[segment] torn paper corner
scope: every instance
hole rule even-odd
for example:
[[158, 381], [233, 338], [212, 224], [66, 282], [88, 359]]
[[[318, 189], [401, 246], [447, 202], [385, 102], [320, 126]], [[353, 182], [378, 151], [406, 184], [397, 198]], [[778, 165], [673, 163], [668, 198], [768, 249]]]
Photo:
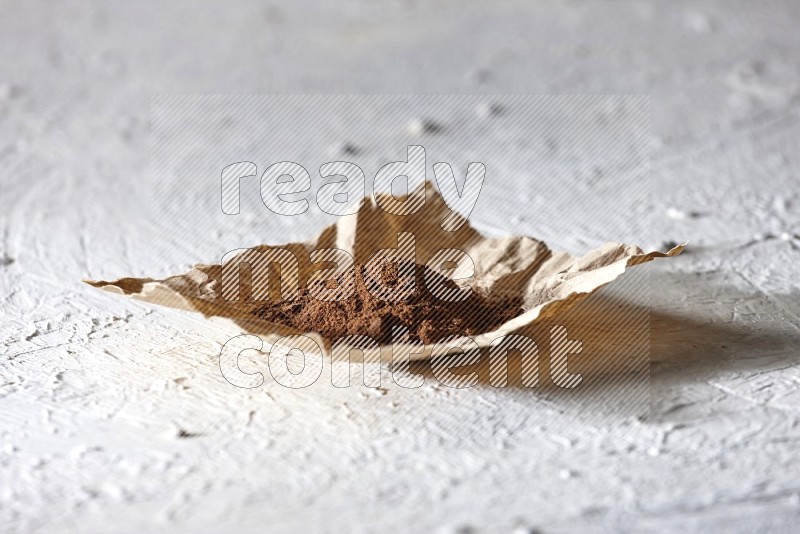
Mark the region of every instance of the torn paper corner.
[[[498, 336], [516, 332], [563, 313], [582, 299], [622, 275], [627, 268], [662, 257], [676, 256], [683, 251], [685, 243], [665, 252], [645, 252], [636, 246], [608, 242], [580, 257], [552, 250], [543, 242], [532, 237], [518, 236], [496, 238], [483, 236], [457, 214], [450, 210], [436, 189], [428, 182], [425, 186], [425, 203], [422, 209], [410, 215], [394, 215], [383, 210], [375, 197], [363, 199], [356, 214], [342, 217], [334, 224], [323, 229], [318, 236], [304, 243], [290, 243], [276, 247], [264, 245], [251, 249], [254, 253], [287, 251], [297, 257], [296, 283], [303, 285], [320, 266], [309, 258], [315, 250], [336, 248], [347, 252], [357, 264], [364, 264], [377, 250], [398, 248], [398, 234], [411, 234], [417, 262], [424, 263], [444, 249], [463, 251], [474, 264], [474, 275], [464, 283], [488, 295], [519, 295], [524, 303], [523, 312], [494, 330], [472, 338], [481, 347], [487, 346]], [[223, 266], [199, 264], [186, 273], [159, 280], [126, 277], [113, 281], [84, 281], [92, 286], [147, 302], [180, 309], [201, 312], [207, 317], [218, 317], [234, 322], [241, 331], [262, 335], [273, 340], [288, 334], [304, 333], [319, 341], [328, 352], [331, 341], [313, 333], [299, 332], [287, 327], [259, 319], [252, 312], [265, 302], [250, 298], [232, 298], [223, 285]], [[241, 290], [251, 296], [263, 289], [257, 285], [267, 283], [267, 276], [252, 276], [256, 283], [242, 281]], [[431, 347], [427, 346], [417, 357], [429, 357]], [[232, 260], [236, 262], [247, 262], [246, 252]], [[446, 219], [448, 228], [458, 226], [456, 230], [446, 232], [442, 224]]]

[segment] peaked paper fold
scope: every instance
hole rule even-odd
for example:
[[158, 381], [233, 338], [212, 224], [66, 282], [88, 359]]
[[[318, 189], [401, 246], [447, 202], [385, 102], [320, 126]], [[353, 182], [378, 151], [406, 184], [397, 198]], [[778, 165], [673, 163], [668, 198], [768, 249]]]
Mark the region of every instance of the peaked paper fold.
[[[299, 259], [299, 280], [301, 284], [321, 265], [310, 262], [309, 254], [315, 250], [337, 248], [350, 253], [357, 264], [365, 263], [376, 250], [398, 247], [398, 232], [409, 232], [415, 236], [416, 263], [426, 263], [433, 254], [442, 249], [457, 249], [463, 251], [474, 261], [475, 276], [463, 283], [490, 295], [515, 294], [523, 296], [525, 312], [496, 329], [472, 338], [481, 347], [485, 347], [500, 336], [524, 331], [545, 320], [551, 321], [588, 295], [617, 278], [629, 267], [648, 262], [655, 258], [675, 256], [684, 249], [682, 244], [667, 252], [645, 252], [637, 246], [608, 243], [579, 257], [549, 249], [546, 244], [530, 237], [518, 236], [495, 238], [483, 236], [458, 214], [455, 218], [464, 223], [456, 231], [448, 232], [440, 227], [445, 218], [454, 216], [437, 190], [428, 181], [425, 185], [426, 199], [424, 207], [415, 214], [404, 216], [393, 215], [380, 208], [379, 201], [391, 199], [384, 194], [362, 199], [357, 214], [343, 217], [309, 241], [276, 246], [262, 245], [251, 250], [288, 249]], [[92, 286], [147, 302], [201, 313], [208, 317], [220, 317], [232, 321], [245, 332], [261, 335], [269, 344], [286, 335], [302, 333], [315, 341], [328, 354], [332, 342], [313, 332], [301, 332], [256, 318], [251, 312], [265, 303], [254, 299], [228, 300], [222, 296], [222, 268], [220, 264], [209, 265], [199, 264], [186, 273], [159, 280], [144, 278], [123, 278], [112, 281], [85, 281]], [[247, 278], [242, 278], [242, 295], [250, 295], [253, 288]], [[425, 346], [424, 351], [413, 354], [412, 360], [430, 357], [431, 346]], [[465, 268], [462, 262], [454, 273]]]

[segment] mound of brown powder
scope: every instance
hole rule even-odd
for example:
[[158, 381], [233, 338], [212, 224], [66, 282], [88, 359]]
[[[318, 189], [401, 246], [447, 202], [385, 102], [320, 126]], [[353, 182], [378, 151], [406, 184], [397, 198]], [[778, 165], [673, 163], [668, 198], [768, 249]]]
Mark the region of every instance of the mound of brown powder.
[[[305, 331], [315, 331], [332, 340], [351, 335], [368, 335], [383, 345], [396, 341], [421, 341], [427, 345], [450, 335], [473, 336], [490, 331], [510, 319], [522, 313], [521, 298], [503, 298], [491, 299], [472, 291], [466, 299], [454, 302], [443, 300], [431, 293], [431, 289], [441, 296], [443, 290], [457, 291], [458, 287], [449, 279], [421, 265], [402, 262], [396, 263], [387, 262], [376, 267], [356, 266], [354, 281], [352, 273], [339, 275], [335, 280], [323, 280], [312, 282], [307, 288], [301, 289], [295, 299], [268, 303], [252, 313], [265, 320]], [[319, 300], [312, 295], [313, 291], [334, 290], [354, 283], [356, 289], [349, 298], [338, 301]], [[404, 327], [409, 331], [405, 337], [392, 340], [392, 327]], [[381, 294], [381, 284], [383, 289], [403, 298], [384, 300], [375, 297], [373, 293]], [[414, 276], [412, 286], [410, 274], [413, 270]]]

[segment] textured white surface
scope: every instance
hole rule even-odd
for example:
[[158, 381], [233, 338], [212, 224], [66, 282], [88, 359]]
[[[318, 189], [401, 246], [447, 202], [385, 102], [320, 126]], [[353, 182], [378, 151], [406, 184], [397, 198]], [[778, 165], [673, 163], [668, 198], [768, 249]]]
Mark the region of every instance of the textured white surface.
[[[800, 137], [798, 133], [800, 10], [795, 2], [570, 2], [554, 5], [502, 2], [286, 3], [151, 4], [46, 2], [36, 0], [5, 7], [0, 23], [2, 50], [0, 253], [2, 366], [0, 370], [0, 529], [7, 531], [309, 531], [585, 532], [589, 531], [792, 532], [800, 519], [800, 295], [797, 264], [800, 259]], [[170, 274], [198, 259], [198, 249], [155, 240], [139, 185], [148, 172], [150, 97], [158, 93], [225, 93], [236, 92], [636, 93], [652, 95], [653, 135], [653, 235], [693, 243], [689, 254], [653, 267], [652, 411], [649, 418], [604, 417], [606, 406], [590, 406], [584, 419], [563, 411], [558, 399], [494, 390], [332, 388], [236, 390], [221, 380], [216, 370], [219, 334], [181, 314], [115, 298], [79, 284], [82, 277]], [[530, 234], [558, 231], [524, 219], [486, 222]], [[290, 239], [314, 233], [297, 227]]]

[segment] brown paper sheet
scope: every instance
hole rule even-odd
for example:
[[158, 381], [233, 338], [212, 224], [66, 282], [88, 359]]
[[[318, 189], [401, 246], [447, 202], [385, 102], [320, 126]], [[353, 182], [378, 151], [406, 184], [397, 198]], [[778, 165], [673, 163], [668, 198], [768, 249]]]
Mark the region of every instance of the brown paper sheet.
[[[509, 294], [523, 295], [525, 312], [494, 330], [472, 338], [482, 349], [502, 335], [532, 331], [540, 324], [550, 324], [584, 298], [617, 278], [629, 267], [648, 262], [655, 258], [677, 256], [685, 246], [680, 245], [667, 252], [645, 252], [637, 246], [608, 243], [579, 257], [549, 249], [546, 244], [530, 237], [519, 236], [495, 238], [483, 236], [466, 222], [455, 231], [449, 232], [442, 229], [441, 222], [453, 214], [437, 190], [427, 182], [425, 206], [415, 214], [403, 216], [393, 215], [383, 210], [374, 197], [362, 199], [357, 214], [342, 217], [308, 242], [275, 246], [263, 245], [252, 250], [289, 249], [299, 260], [299, 277], [300, 283], [321, 266], [310, 261], [309, 254], [317, 249], [336, 248], [349, 252], [357, 264], [363, 264], [377, 250], [397, 247], [398, 232], [411, 232], [415, 237], [416, 263], [425, 263], [437, 251], [447, 248], [463, 250], [474, 262], [475, 276], [463, 283], [490, 295]], [[144, 278], [123, 278], [112, 281], [85, 281], [92, 286], [147, 302], [200, 313], [208, 317], [218, 317], [234, 323], [244, 332], [260, 335], [267, 343], [274, 343], [284, 335], [304, 334], [315, 342], [326, 356], [330, 354], [331, 341], [313, 332], [299, 332], [291, 328], [259, 319], [250, 313], [264, 303], [253, 299], [227, 300], [221, 294], [222, 267], [218, 264], [210, 265], [199, 264], [186, 273], [159, 280]], [[432, 346], [411, 355], [411, 360], [430, 358]], [[251, 294], [247, 279], [243, 277], [242, 290], [244, 295]], [[302, 349], [316, 351], [312, 343]]]

